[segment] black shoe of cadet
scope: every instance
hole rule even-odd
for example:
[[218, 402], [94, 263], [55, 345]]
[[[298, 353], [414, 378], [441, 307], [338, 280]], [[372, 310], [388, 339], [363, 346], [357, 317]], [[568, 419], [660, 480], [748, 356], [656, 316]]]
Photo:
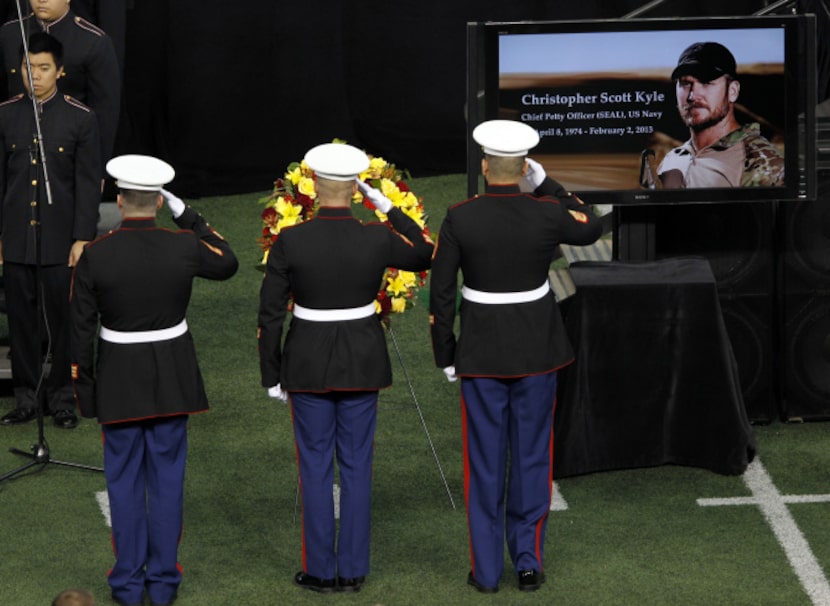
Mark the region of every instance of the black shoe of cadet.
[[54, 422], [55, 426], [65, 429], [70, 429], [75, 428], [78, 424], [78, 418], [73, 411], [66, 409], [56, 410], [54, 414]]
[[33, 408], [16, 408], [0, 418], [0, 422], [4, 425], [13, 425], [25, 423], [35, 418], [36, 414], [36, 410]]

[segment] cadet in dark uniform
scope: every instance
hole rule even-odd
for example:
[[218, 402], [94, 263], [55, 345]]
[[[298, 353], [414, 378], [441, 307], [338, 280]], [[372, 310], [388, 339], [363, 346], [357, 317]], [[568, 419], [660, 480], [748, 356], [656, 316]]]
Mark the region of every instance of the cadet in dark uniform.
[[[208, 405], [192, 339], [185, 317], [194, 277], [225, 280], [235, 274], [239, 263], [228, 244], [191, 208], [160, 188], [174, 177], [172, 166], [149, 156], [120, 156], [108, 162], [107, 169], [122, 190], [117, 200], [123, 216], [122, 227], [88, 245], [74, 273], [71, 306], [72, 373], [78, 405], [84, 417], [97, 417], [102, 426], [104, 442], [104, 468], [109, 496], [116, 563], [108, 576], [113, 598], [120, 604], [143, 604], [145, 588], [152, 604], [168, 604], [174, 600], [182, 577], [176, 556], [182, 525], [183, 482], [186, 456], [188, 415], [205, 411]], [[156, 227], [156, 210], [162, 206], [162, 193], [181, 232]], [[97, 340], [97, 362], [93, 358]]]
[[[528, 167], [524, 156], [540, 139], [535, 130], [523, 123], [497, 120], [480, 124], [472, 135], [484, 148], [482, 171], [487, 183], [486, 193], [450, 207], [443, 222], [434, 254], [430, 284], [430, 317], [435, 362], [452, 382], [461, 377], [462, 423], [465, 452], [465, 479], [472, 567], [467, 581], [481, 592], [496, 592], [503, 569], [505, 532], [509, 551], [522, 590], [537, 590], [544, 580], [543, 555], [546, 522], [552, 496], [553, 422], [557, 370], [573, 360], [557, 304], [548, 283], [548, 271], [559, 243], [586, 245], [601, 236], [601, 223], [577, 198], [568, 194], [534, 162], [533, 184], [538, 195], [522, 194], [518, 185]], [[456, 341], [454, 327], [459, 267], [463, 274], [460, 338]], [[508, 459], [510, 467], [505, 513], [505, 476]]]
[[[74, 14], [69, 5], [69, 0], [29, 0], [34, 13], [23, 18], [23, 29], [27, 36], [33, 32], [44, 31], [52, 35], [62, 43], [64, 51], [64, 75], [59, 81], [59, 90], [83, 102], [94, 110], [98, 119], [101, 142], [101, 158], [104, 163], [111, 157], [116, 135], [120, 110], [121, 78], [118, 59], [113, 42], [108, 35], [98, 27]], [[19, 71], [19, 49], [22, 43], [20, 21], [16, 19], [0, 27], [0, 59], [3, 69], [3, 76], [0, 80], [0, 98], [6, 99], [23, 91]], [[103, 167], [100, 176], [104, 176]]]
[[[351, 199], [356, 189], [355, 177], [369, 166], [369, 158], [361, 151], [348, 145], [331, 143], [312, 148], [304, 158], [315, 173], [320, 212], [313, 219], [283, 230], [270, 250], [260, 296], [259, 345], [262, 384], [272, 396], [285, 400], [290, 395], [302, 493], [303, 519], [303, 570], [295, 575], [294, 583], [303, 588], [322, 592], [359, 590], [369, 571], [369, 542], [371, 473], [378, 390], [391, 385], [392, 375], [384, 331], [375, 311], [375, 297], [385, 269], [389, 266], [417, 272], [428, 268], [434, 244], [422, 235], [420, 227], [378, 191], [361, 183], [360, 188], [378, 209], [387, 214], [397, 233], [381, 223], [363, 225], [351, 216]], [[336, 536], [332, 494], [335, 452], [339, 463], [341, 487], [340, 530]], [[281, 342], [283, 324], [291, 295], [294, 302], [293, 315], [283, 348]]]
[[[48, 404], [57, 426], [67, 428], [76, 427], [68, 358], [68, 302], [72, 268], [81, 254], [84, 244], [95, 237], [100, 191], [100, 148], [95, 114], [74, 98], [58, 93], [56, 82], [61, 72], [61, 44], [54, 37], [38, 31], [29, 40], [29, 55], [46, 156], [51, 199], [47, 193], [36, 137], [36, 128], [31, 97], [21, 94], [0, 105], [0, 144], [4, 153], [0, 182], [2, 201], [0, 208], [0, 258], [4, 263], [4, 279], [12, 360], [12, 372], [17, 408], [1, 418], [4, 425], [30, 421], [36, 414], [35, 388], [39, 385], [43, 349], [37, 338], [38, 333], [50, 339], [51, 371], [45, 383]], [[48, 330], [37, 330], [42, 319], [37, 308], [38, 262], [43, 289], [41, 298], [46, 314]]]

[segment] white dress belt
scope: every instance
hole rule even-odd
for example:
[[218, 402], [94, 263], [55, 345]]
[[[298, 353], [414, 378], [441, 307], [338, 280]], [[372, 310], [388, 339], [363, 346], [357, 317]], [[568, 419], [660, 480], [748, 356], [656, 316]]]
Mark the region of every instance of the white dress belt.
[[316, 309], [304, 307], [295, 303], [293, 309], [293, 315], [297, 318], [309, 321], [324, 322], [344, 321], [360, 319], [375, 315], [375, 302], [363, 306], [351, 308], [323, 309]]
[[510, 304], [530, 302], [538, 300], [542, 298], [551, 291], [549, 283], [546, 280], [542, 285], [535, 289], [527, 291], [507, 292], [489, 292], [476, 290], [465, 286], [462, 287], [462, 297], [467, 300], [472, 302], [486, 304]]
[[127, 344], [146, 343], [155, 342], [173, 339], [186, 333], [188, 329], [187, 320], [183, 320], [178, 324], [168, 328], [155, 330], [139, 331], [119, 331], [106, 328], [102, 326], [99, 333], [101, 339], [112, 343]]

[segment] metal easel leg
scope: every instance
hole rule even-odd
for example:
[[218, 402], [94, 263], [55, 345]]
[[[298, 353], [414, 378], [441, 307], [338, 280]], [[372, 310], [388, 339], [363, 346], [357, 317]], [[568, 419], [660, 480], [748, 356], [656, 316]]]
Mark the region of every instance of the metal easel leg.
[[409, 388], [410, 394], [418, 414], [430, 448], [438, 469], [446, 491], [453, 509], [456, 509], [455, 503], [441, 464], [433, 443], [419, 404], [411, 381], [402, 357], [395, 334], [391, 327], [387, 324], [387, 329], [391, 337], [392, 342]]

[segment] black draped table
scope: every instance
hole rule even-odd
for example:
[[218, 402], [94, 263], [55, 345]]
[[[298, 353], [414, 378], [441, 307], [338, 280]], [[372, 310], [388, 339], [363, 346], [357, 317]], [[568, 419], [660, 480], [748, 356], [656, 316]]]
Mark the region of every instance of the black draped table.
[[577, 356], [573, 364], [560, 371], [555, 424], [555, 476], [562, 477], [599, 471], [673, 464], [701, 467], [722, 474], [742, 474], [755, 453], [754, 435], [744, 407], [737, 367], [723, 321], [714, 277], [707, 261], [701, 258], [675, 258], [651, 262], [576, 262], [569, 267], [577, 292], [562, 305], [566, 329]]

